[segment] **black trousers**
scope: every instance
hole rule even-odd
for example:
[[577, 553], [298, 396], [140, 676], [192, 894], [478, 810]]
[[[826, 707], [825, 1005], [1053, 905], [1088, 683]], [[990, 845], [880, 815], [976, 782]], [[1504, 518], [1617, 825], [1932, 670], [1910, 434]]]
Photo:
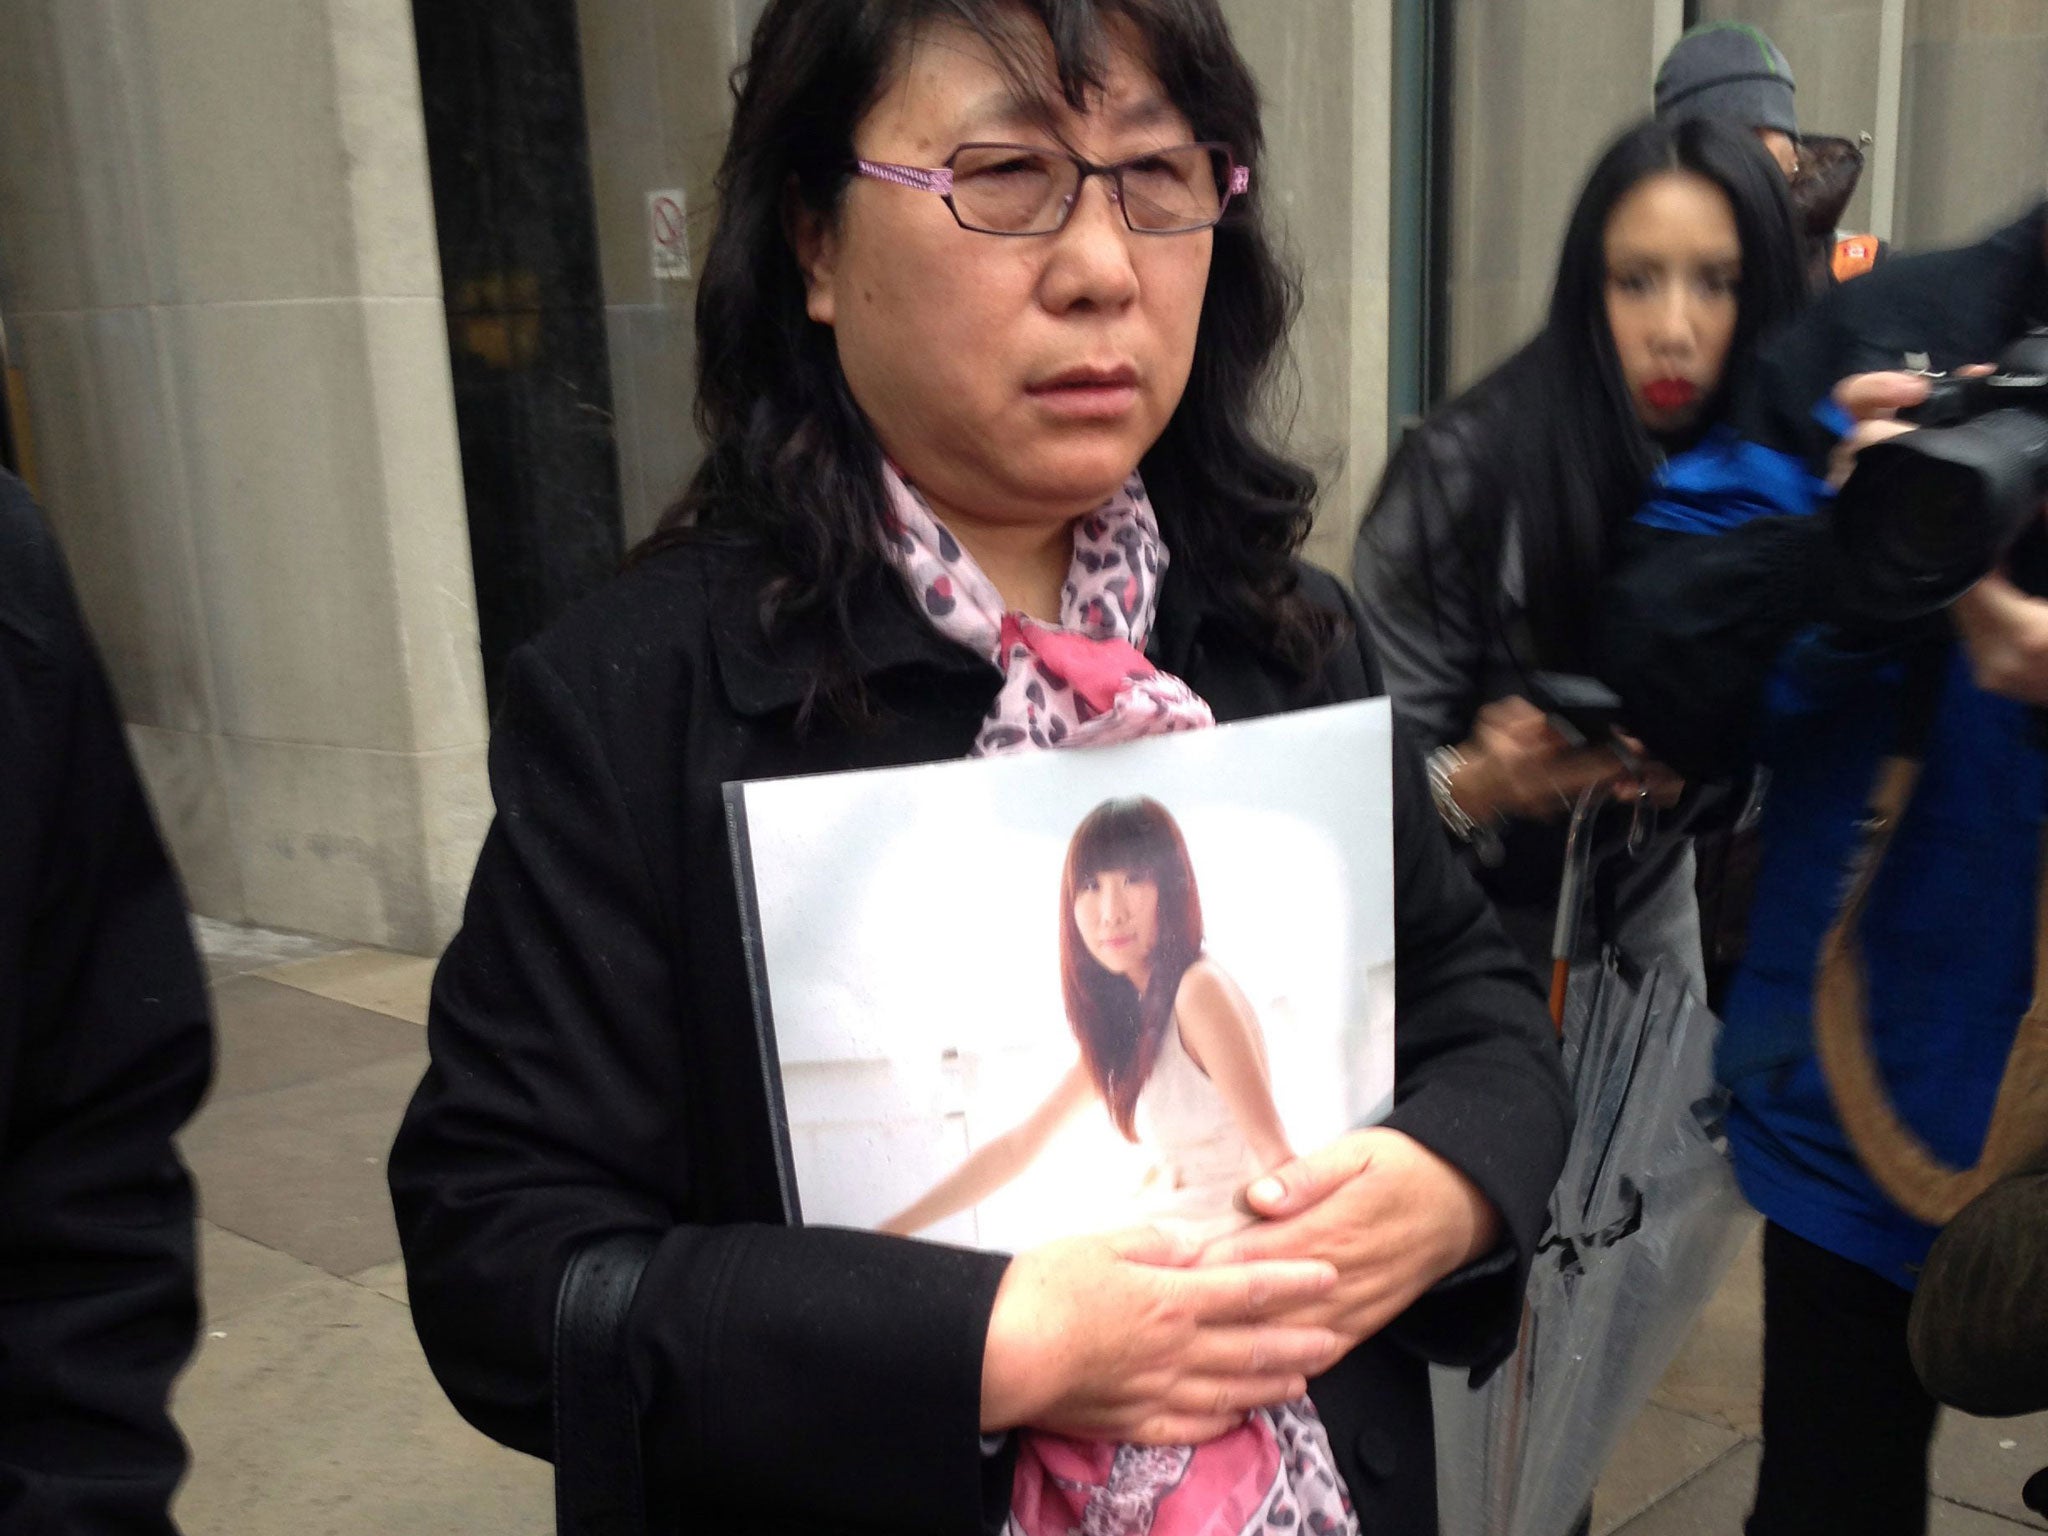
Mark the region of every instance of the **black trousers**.
[[1764, 1316], [1763, 1457], [1746, 1536], [1805, 1536], [1817, 1532], [1854, 1532], [1858, 1536], [1922, 1536], [1928, 1525], [1928, 1455], [1937, 1409], [1913, 1372], [1905, 1342], [1910, 1293], [1772, 1223], [1764, 1236]]

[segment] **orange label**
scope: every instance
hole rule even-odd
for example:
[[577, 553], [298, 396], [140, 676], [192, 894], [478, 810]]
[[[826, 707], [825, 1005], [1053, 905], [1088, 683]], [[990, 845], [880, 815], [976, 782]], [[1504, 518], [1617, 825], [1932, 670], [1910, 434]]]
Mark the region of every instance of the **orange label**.
[[1831, 264], [1833, 274], [1838, 281], [1845, 281], [1868, 272], [1875, 266], [1879, 252], [1879, 243], [1875, 237], [1864, 235], [1844, 237], [1836, 243]]

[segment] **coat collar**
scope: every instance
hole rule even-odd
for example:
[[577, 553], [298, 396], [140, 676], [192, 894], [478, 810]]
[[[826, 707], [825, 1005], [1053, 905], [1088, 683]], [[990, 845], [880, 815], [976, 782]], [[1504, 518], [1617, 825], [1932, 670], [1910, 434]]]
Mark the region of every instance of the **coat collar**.
[[[776, 569], [759, 550], [730, 547], [706, 566], [711, 643], [729, 703], [742, 716], [762, 716], [799, 707], [840, 643], [827, 624], [792, 624], [773, 639], [762, 631], [760, 597]], [[858, 588], [852, 599], [852, 675], [866, 684], [898, 671], [924, 670], [943, 677], [987, 680], [993, 690], [1001, 675], [992, 664], [941, 635], [916, 609], [901, 583], [885, 575]], [[1183, 676], [1196, 656], [1198, 631], [1220, 607], [1208, 585], [1178, 567], [1171, 567], [1161, 588], [1160, 607], [1146, 654], [1161, 669]]]

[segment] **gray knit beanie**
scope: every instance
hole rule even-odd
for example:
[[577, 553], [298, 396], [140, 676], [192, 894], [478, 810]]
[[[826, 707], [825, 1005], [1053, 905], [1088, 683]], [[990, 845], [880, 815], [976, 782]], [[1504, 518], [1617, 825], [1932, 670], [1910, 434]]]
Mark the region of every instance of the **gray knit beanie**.
[[1775, 129], [1797, 139], [1794, 77], [1785, 56], [1763, 32], [1752, 26], [1734, 21], [1703, 24], [1686, 33], [1668, 54], [1655, 80], [1655, 117], [1670, 124], [1694, 118], [1722, 118], [1752, 129]]

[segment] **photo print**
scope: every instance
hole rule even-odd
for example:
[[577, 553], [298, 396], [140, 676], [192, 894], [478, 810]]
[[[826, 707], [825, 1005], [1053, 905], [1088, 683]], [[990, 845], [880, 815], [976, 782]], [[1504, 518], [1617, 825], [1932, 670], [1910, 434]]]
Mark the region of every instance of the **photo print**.
[[792, 1217], [1012, 1252], [1063, 1236], [1150, 1223], [1206, 1241], [1244, 1224], [1237, 1195], [1260, 1172], [1386, 1114], [1393, 1100], [1393, 949], [1390, 707], [1379, 699], [1104, 747], [730, 785], [727, 792], [770, 1096], [780, 1104], [785, 1199]]

